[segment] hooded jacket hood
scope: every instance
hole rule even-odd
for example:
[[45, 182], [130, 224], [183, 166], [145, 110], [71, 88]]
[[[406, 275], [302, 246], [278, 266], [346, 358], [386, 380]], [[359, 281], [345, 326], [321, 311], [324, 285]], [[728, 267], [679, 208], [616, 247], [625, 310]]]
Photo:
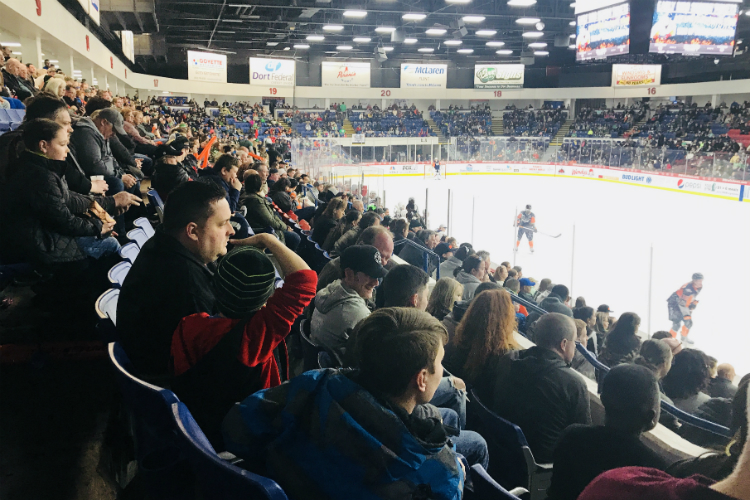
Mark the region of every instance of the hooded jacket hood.
[[340, 305], [351, 302], [356, 303], [362, 302], [364, 305], [364, 299], [355, 291], [349, 287], [341, 280], [337, 280], [327, 287], [316, 294], [315, 305], [316, 310], [323, 314], [328, 314], [331, 310]]

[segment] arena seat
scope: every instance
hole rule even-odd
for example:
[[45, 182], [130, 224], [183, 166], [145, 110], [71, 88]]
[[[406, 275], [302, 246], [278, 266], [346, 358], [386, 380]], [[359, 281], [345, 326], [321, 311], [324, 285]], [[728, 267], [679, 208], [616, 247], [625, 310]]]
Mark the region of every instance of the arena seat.
[[108, 278], [114, 288], [121, 288], [128, 273], [132, 265], [129, 261], [125, 260], [125, 261], [120, 262], [111, 268], [108, 273]]
[[144, 217], [137, 218], [133, 222], [134, 226], [143, 229], [147, 236], [150, 238], [155, 235], [155, 231], [151, 223], [148, 219]]
[[552, 472], [552, 464], [537, 464], [520, 427], [500, 417], [486, 407], [478, 397], [475, 391], [471, 390], [470, 403], [466, 409], [470, 414], [470, 429], [479, 432], [487, 441], [490, 458], [490, 475], [499, 483], [506, 488], [513, 488], [524, 484], [529, 491], [531, 500], [543, 500], [546, 496], [546, 491], [550, 483]]
[[319, 361], [318, 354], [324, 350], [321, 346], [317, 345], [310, 337], [310, 324], [308, 319], [302, 319], [300, 323], [299, 330], [302, 345], [303, 359], [303, 370], [307, 371], [319, 368]]
[[161, 198], [157, 191], [153, 189], [151, 189], [146, 193], [150, 203], [154, 206], [155, 211], [158, 216], [160, 221], [163, 222], [164, 203]]
[[128, 239], [137, 244], [139, 248], [143, 248], [143, 247], [148, 240], [150, 238], [142, 228], [137, 228], [130, 230], [127, 234]]
[[520, 500], [518, 496], [528, 493], [526, 489], [518, 487], [509, 492], [494, 480], [480, 464], [474, 464], [470, 470], [470, 475], [474, 489], [472, 498], [479, 500]]
[[140, 251], [140, 247], [136, 243], [131, 241], [120, 248], [119, 255], [124, 259], [134, 263]]
[[201, 498], [205, 500], [259, 499], [270, 500], [287, 500], [287, 496], [278, 484], [272, 480], [255, 474], [231, 464], [220, 457], [213, 448], [206, 437], [193, 418], [186, 406], [180, 402], [176, 402], [171, 405], [171, 413], [176, 433], [176, 441], [183, 453], [189, 461], [197, 483], [197, 487], [201, 494]]

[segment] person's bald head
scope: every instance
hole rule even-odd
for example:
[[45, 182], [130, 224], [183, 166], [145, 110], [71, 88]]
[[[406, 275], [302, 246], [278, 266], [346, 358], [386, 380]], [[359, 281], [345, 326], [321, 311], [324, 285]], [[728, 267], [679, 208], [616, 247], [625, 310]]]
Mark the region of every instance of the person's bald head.
[[394, 248], [392, 233], [386, 228], [382, 226], [372, 226], [365, 229], [360, 235], [356, 244], [359, 245], [371, 245], [378, 249], [381, 255], [381, 261], [383, 266], [387, 265], [392, 255]]
[[559, 354], [566, 363], [571, 363], [575, 353], [575, 341], [577, 334], [576, 326], [572, 318], [559, 313], [547, 313], [540, 318], [534, 325], [534, 330], [537, 346], [551, 350]]
[[352, 203], [352, 208], [360, 212], [360, 213], [364, 212], [364, 205], [362, 201], [358, 200], [354, 200]]
[[646, 432], [654, 428], [658, 422], [660, 414], [660, 394], [658, 382], [653, 372], [646, 367], [634, 364], [621, 364], [612, 368], [605, 376], [602, 383], [601, 401], [605, 409], [606, 418], [606, 425], [631, 433], [639, 433]]
[[717, 366], [717, 377], [732, 381], [736, 378], [736, 373], [734, 368], [731, 364], [723, 363]]
[[259, 175], [259, 174], [256, 170], [249, 168], [251, 169], [248, 169], [243, 172], [243, 182], [246, 180], [249, 175]]
[[15, 76], [21, 76], [23, 65], [18, 59], [14, 58], [7, 59], [5, 69], [11, 74]]

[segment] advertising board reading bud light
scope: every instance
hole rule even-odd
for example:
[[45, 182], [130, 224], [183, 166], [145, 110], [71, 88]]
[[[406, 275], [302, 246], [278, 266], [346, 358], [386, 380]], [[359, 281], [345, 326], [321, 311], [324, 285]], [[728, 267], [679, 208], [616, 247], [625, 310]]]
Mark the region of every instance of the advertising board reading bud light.
[[277, 87], [295, 87], [295, 61], [290, 59], [277, 59], [255, 58], [249, 58], [250, 64], [250, 84]]
[[227, 83], [227, 59], [226, 55], [204, 52], [188, 51], [188, 80], [219, 83]]
[[524, 70], [525, 66], [522, 64], [477, 64], [474, 70], [474, 89], [504, 89], [523, 88], [524, 80]]
[[406, 63], [401, 65], [401, 69], [400, 88], [426, 88], [445, 89], [447, 86], [447, 64], [414, 64]]

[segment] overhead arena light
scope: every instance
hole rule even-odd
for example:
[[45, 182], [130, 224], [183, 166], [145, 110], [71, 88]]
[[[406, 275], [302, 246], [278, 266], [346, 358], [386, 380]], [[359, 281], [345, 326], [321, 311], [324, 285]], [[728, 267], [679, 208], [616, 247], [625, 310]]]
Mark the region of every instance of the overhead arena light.
[[392, 33], [397, 28], [385, 26], [381, 26], [376, 28], [375, 27], [375, 32], [380, 33]]
[[367, 12], [362, 10], [348, 10], [343, 12], [343, 16], [345, 17], [356, 18], [363, 18], [367, 16]]
[[306, 40], [311, 41], [321, 41], [325, 40], [325, 37], [321, 35], [308, 35], [306, 38]]
[[472, 49], [460, 49], [456, 52], [463, 54], [470, 54], [474, 52], [474, 50]]
[[462, 44], [462, 41], [460, 40], [448, 40], [443, 43], [446, 45], [453, 46], [457, 46]]
[[446, 0], [446, 3], [453, 4], [467, 4], [471, 2], [471, 0]]
[[394, 49], [394, 47], [392, 46], [386, 46], [381, 48], [387, 52], [393, 51]]
[[547, 47], [548, 44], [545, 42], [536, 42], [528, 44], [528, 47], [533, 48], [543, 48]]
[[501, 47], [505, 45], [505, 42], [499, 41], [488, 41], [487, 43], [486, 41], [486, 46], [491, 47]]
[[576, 24], [576, 21], [570, 21], [569, 24], [569, 26], [576, 26], [577, 22]]
[[534, 5], [537, 3], [537, 0], [509, 0], [507, 3], [508, 6], [517, 7], [526, 7]]
[[544, 34], [543, 32], [535, 31], [531, 31], [527, 32], [523, 32], [522, 37], [527, 38], [539, 38], [545, 35]]
[[533, 25], [542, 20], [538, 18], [528, 17], [522, 17], [524, 18], [519, 18], [514, 21], [518, 24], [525, 25]]
[[336, 47], [336, 49], [341, 51], [352, 50], [353, 48], [352, 46], [348, 45], [340, 45]]
[[369, 37], [355, 37], [354, 39], [353, 37], [353, 42], [358, 43], [367, 43], [371, 42], [371, 38]]
[[425, 31], [426, 34], [429, 35], [433, 36], [438, 35], [444, 35], [447, 31], [446, 29], [438, 28], [430, 28]]
[[310, 47], [310, 45], [306, 44], [295, 44], [293, 47], [296, 49], [309, 49]]
[[537, 56], [548, 56], [549, 54], [549, 52], [547, 51], [534, 51], [534, 55]]
[[405, 13], [407, 14], [402, 15], [402, 19], [412, 21], [416, 21], [425, 19], [427, 17], [426, 14], [420, 13]]
[[420, 48], [419, 47], [418, 52], [426, 53], [430, 53], [434, 52], [434, 48]]
[[21, 43], [11, 42], [0, 42], [0, 45], [2, 45], [5, 47], [21, 47]]
[[415, 44], [419, 41], [415, 38], [405, 38], [403, 43], [406, 44]]
[[501, 55], [511, 55], [513, 52], [513, 50], [507, 49], [503, 49], [495, 52], [496, 54]]
[[462, 21], [469, 23], [479, 23], [484, 21], [486, 17], [482, 16], [469, 15], [467, 16], [462, 17]]
[[479, 30], [474, 33], [478, 36], [493, 36], [498, 32], [495, 30]]
[[340, 31], [344, 29], [344, 26], [340, 25], [325, 25], [321, 28], [326, 31]]
[[[276, 46], [280, 43], [278, 42], [266, 42], [266, 45], [269, 46]], [[252, 43], [252, 41], [249, 42]]]

